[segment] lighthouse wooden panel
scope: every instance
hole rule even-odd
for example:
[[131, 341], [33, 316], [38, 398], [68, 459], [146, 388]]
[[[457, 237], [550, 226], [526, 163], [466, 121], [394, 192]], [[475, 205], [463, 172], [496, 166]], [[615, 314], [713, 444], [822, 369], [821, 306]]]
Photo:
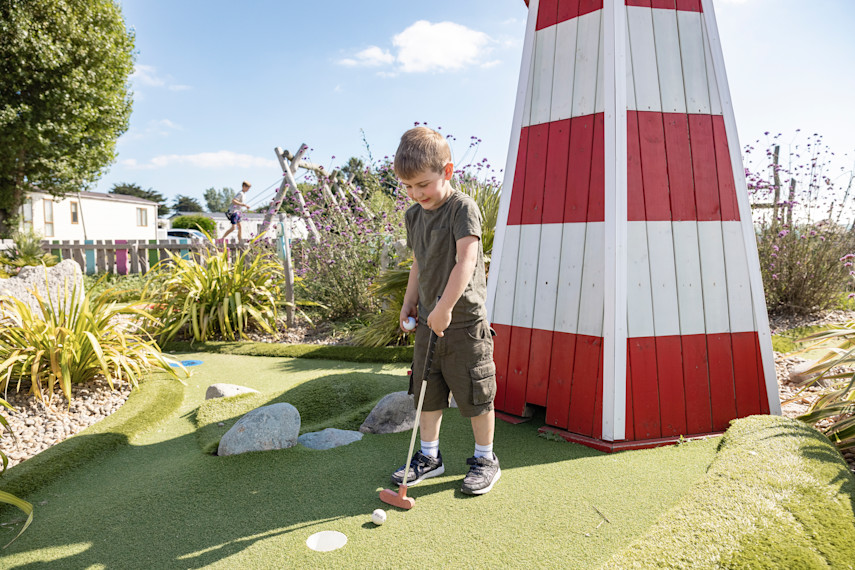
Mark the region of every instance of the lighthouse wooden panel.
[[757, 413], [780, 413], [766, 311], [735, 124], [711, 0], [592, 0], [531, 0], [505, 184], [488, 286], [488, 308], [497, 333], [495, 351], [498, 379], [497, 410], [522, 416], [530, 405], [544, 406], [547, 424], [580, 441], [606, 449], [654, 444], [675, 438], [723, 431], [731, 419]]

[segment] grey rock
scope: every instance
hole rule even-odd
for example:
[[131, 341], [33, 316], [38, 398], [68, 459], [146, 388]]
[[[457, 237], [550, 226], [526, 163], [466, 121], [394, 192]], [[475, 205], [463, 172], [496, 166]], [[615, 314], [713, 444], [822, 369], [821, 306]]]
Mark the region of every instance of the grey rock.
[[391, 393], [383, 397], [373, 409], [358, 430], [363, 433], [372, 433], [376, 434], [395, 433], [411, 430], [414, 425], [415, 417], [414, 398], [405, 391]]
[[257, 408], [249, 412], [239, 419], [235, 424], [221, 439], [217, 452], [219, 456], [234, 455], [254, 451], [259, 451], [289, 448], [296, 445], [300, 428], [300, 414], [293, 405], [286, 403], [279, 403]]
[[817, 361], [809, 360], [810, 361], [805, 361], [795, 365], [790, 371], [789, 376], [789, 382], [796, 384], [800, 384], [813, 378], [819, 374], [818, 372], [808, 373], [810, 369], [817, 365]]
[[211, 385], [207, 388], [205, 398], [206, 400], [210, 399], [235, 396], [235, 395], [251, 393], [259, 393], [258, 391], [247, 387], [225, 383], [216, 383]]
[[71, 259], [65, 259], [53, 267], [35, 266], [23, 267], [17, 276], [6, 279], [0, 279], [0, 295], [8, 295], [26, 303], [37, 316], [42, 314], [35, 296], [32, 291], [36, 290], [45, 302], [50, 298], [56, 307], [66, 295], [66, 283], [69, 300], [76, 285], [78, 297], [78, 303], [82, 302], [84, 289], [82, 272], [79, 265]]
[[344, 430], [333, 428], [327, 428], [321, 431], [302, 434], [298, 439], [298, 443], [308, 448], [319, 450], [325, 450], [353, 443], [362, 439], [363, 434], [357, 431]]

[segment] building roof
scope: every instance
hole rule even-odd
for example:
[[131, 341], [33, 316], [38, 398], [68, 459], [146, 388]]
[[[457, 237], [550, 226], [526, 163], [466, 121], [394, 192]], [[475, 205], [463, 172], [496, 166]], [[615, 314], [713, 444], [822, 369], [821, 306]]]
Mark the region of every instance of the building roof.
[[[158, 206], [157, 202], [133, 196], [120, 194], [104, 193], [100, 193], [84, 191], [68, 193], [59, 200], [65, 199], [83, 198], [119, 202], [127, 202]], [[35, 190], [28, 193], [37, 194], [48, 195], [48, 193], [40, 190]]]

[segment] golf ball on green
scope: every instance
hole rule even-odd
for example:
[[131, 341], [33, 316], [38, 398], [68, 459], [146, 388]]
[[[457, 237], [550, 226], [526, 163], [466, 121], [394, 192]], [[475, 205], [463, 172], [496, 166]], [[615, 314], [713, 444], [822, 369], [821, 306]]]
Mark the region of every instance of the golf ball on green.
[[402, 325], [404, 329], [410, 331], [416, 328], [416, 322], [415, 318], [411, 317], [408, 317], [406, 321], [402, 321]]
[[387, 517], [386, 512], [382, 509], [375, 509], [371, 516], [372, 522], [377, 525], [381, 525], [385, 522]]

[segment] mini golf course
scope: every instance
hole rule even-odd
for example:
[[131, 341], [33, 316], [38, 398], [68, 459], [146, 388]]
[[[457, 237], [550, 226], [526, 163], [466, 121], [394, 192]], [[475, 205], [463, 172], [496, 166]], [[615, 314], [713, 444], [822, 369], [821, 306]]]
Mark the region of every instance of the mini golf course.
[[[0, 476], [0, 489], [18, 493], [35, 505], [35, 520], [28, 530], [0, 554], [1, 568], [260, 568], [526, 567], [589, 568], [767, 567], [848, 568], [855, 559], [855, 481], [841, 458], [822, 434], [791, 419], [759, 416], [740, 420], [722, 437], [656, 449], [609, 454], [537, 435], [542, 417], [520, 425], [497, 423], [496, 443], [503, 477], [489, 495], [469, 498], [458, 491], [473, 446], [469, 424], [453, 409], [444, 418], [441, 443], [447, 473], [410, 489], [416, 508], [401, 512], [380, 502], [377, 495], [406, 454], [410, 433], [366, 436], [354, 444], [321, 452], [300, 447], [220, 458], [206, 452], [247, 409], [285, 400], [302, 412], [302, 433], [332, 427], [355, 429], [383, 394], [407, 388], [405, 358], [387, 358], [385, 363], [317, 359], [317, 352], [307, 351], [309, 358], [263, 357], [264, 345], [207, 343], [206, 351], [180, 354], [181, 359], [202, 360], [185, 385], [155, 377], [146, 382], [116, 414]], [[258, 389], [262, 394], [204, 402], [206, 387], [221, 381]], [[337, 531], [348, 537], [345, 547], [319, 553], [306, 547], [307, 538], [320, 531]], [[17, 535], [23, 516], [6, 506], [0, 512], [0, 541], [3, 545]], [[375, 508], [385, 508], [389, 519], [380, 527], [370, 521]], [[366, 360], [355, 351], [352, 360]]]

